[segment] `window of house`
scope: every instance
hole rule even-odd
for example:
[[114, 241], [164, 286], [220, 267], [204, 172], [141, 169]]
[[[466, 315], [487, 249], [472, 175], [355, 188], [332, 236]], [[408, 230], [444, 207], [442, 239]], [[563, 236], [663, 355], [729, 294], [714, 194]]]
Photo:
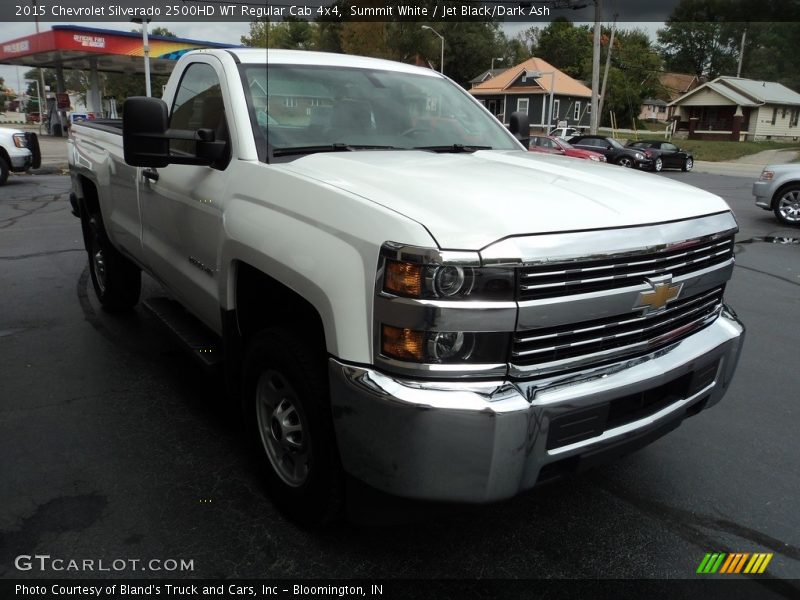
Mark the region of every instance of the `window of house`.
[[574, 109], [573, 118], [576, 122], [580, 120], [581, 110], [581, 103], [576, 101]]
[[800, 108], [796, 108], [794, 109], [793, 109], [791, 114], [789, 126], [794, 127], [798, 126], [798, 120], [800, 116]]
[[560, 101], [561, 100], [555, 99], [553, 103], [553, 112], [552, 116], [553, 120], [558, 120], [560, 113]]
[[774, 125], [776, 124], [777, 116], [778, 112], [778, 108], [776, 106], [773, 110], [773, 116], [772, 114], [771, 124]]
[[517, 110], [526, 114], [528, 114], [529, 110], [529, 99], [525, 98], [520, 98], [517, 102]]
[[283, 101], [283, 106], [289, 108], [293, 108], [297, 107], [297, 98], [293, 97], [285, 97]]

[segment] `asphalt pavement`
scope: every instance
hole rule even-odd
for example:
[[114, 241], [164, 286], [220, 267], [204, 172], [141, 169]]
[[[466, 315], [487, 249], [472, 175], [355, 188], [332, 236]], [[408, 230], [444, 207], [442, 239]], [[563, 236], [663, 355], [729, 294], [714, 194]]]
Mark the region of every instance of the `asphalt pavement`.
[[[655, 175], [685, 181], [724, 196], [735, 211], [740, 227], [735, 275], [727, 290], [727, 299], [748, 327], [743, 355], [730, 391], [720, 404], [684, 422], [680, 428], [649, 446], [612, 464], [490, 506], [469, 506], [413, 502], [387, 497], [353, 483], [349, 523], [326, 531], [302, 530], [286, 520], [270, 502], [243, 445], [235, 412], [222, 401], [221, 382], [202, 373], [171, 341], [166, 331], [140, 307], [126, 315], [111, 315], [100, 309], [90, 285], [78, 220], [70, 214], [67, 198], [69, 179], [63, 176], [12, 177], [0, 191], [0, 485], [0, 578], [87, 575], [18, 570], [15, 557], [35, 553], [75, 559], [192, 559], [193, 570], [169, 573], [175, 577], [390, 578], [507, 579], [546, 578], [692, 578], [705, 552], [774, 552], [767, 574], [747, 581], [755, 599], [799, 597], [800, 556], [798, 396], [797, 341], [800, 337], [800, 229], [785, 229], [752, 202], [749, 178], [674, 172]], [[162, 577], [165, 572], [125, 570], [98, 576]], [[146, 277], [143, 296], [160, 295], [158, 285]]]

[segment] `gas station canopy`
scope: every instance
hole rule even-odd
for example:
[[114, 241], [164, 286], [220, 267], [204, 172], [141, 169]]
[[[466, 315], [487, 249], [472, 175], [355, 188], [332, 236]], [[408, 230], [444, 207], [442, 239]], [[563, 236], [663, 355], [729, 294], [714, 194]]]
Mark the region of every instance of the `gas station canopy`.
[[[89, 70], [93, 68], [104, 72], [140, 73], [144, 71], [144, 47], [141, 33], [64, 25], [55, 25], [51, 30], [0, 43], [0, 64], [5, 64], [34, 67]], [[176, 60], [186, 52], [201, 48], [224, 48], [237, 46], [232, 44], [224, 44], [172, 37], [149, 36], [150, 68], [154, 74], [169, 74]]]

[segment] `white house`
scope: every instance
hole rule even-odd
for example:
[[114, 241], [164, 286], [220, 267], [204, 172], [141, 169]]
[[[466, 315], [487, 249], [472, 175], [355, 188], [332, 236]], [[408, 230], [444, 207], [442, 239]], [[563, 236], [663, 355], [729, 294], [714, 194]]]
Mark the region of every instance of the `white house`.
[[760, 140], [769, 139], [795, 141], [800, 137], [800, 94], [779, 83], [723, 76], [701, 85], [678, 98], [667, 106], [675, 107], [675, 114], [679, 120], [678, 129], [689, 129], [689, 139], [747, 140]]

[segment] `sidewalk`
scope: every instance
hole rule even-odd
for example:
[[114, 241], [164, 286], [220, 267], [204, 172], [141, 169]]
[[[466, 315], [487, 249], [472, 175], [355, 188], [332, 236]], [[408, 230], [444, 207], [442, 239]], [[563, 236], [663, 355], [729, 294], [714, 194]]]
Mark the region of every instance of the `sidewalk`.
[[798, 151], [775, 149], [764, 151], [729, 161], [713, 162], [696, 160], [694, 164], [694, 171], [702, 173], [746, 177], [757, 179], [760, 175], [764, 167], [770, 164], [779, 164], [792, 162], [798, 155]]

